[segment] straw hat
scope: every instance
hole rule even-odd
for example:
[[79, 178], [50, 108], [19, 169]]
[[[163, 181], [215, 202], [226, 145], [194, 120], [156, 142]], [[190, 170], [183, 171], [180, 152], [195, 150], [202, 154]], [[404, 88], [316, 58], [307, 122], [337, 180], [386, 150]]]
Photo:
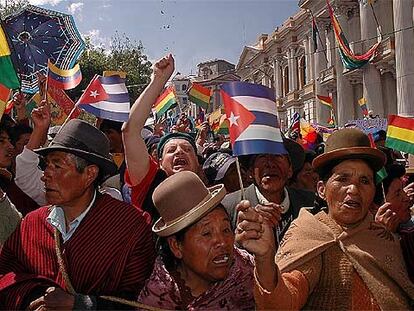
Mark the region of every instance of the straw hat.
[[314, 159], [312, 163], [315, 170], [322, 176], [329, 172], [333, 167], [343, 160], [352, 159], [359, 159], [366, 160], [375, 171], [380, 170], [384, 165], [386, 161], [386, 157], [384, 153], [378, 149], [372, 148], [368, 136], [358, 129], [354, 128], [345, 128], [335, 132], [331, 135], [329, 137], [326, 142], [325, 152]]
[[195, 173], [188, 171], [183, 171], [175, 174], [169, 177], [160, 184], [155, 190], [152, 197], [154, 204], [160, 215], [160, 219], [153, 225], [153, 232], [162, 237], [170, 236], [191, 225], [199, 220], [218, 205], [224, 197], [226, 193], [223, 183], [208, 189], [201, 180]]

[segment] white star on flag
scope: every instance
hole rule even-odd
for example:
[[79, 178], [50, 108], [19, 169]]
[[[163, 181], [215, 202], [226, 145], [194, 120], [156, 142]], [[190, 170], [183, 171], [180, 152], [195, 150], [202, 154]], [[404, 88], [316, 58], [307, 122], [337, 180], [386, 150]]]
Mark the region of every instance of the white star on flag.
[[98, 95], [99, 97], [99, 94], [97, 90], [93, 91], [91, 91], [90, 94], [90, 96], [95, 98], [95, 100]]
[[230, 121], [230, 125], [231, 127], [234, 123], [237, 127], [238, 125], [237, 120], [241, 117], [239, 116], [235, 116], [233, 112], [231, 112], [231, 114], [229, 118], [227, 119]]

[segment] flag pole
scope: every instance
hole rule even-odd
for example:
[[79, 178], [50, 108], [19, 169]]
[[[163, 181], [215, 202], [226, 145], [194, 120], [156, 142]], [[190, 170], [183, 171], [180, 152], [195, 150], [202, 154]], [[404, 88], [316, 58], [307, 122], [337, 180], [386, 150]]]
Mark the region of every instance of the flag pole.
[[381, 185], [382, 191], [384, 202], [385, 204], [387, 202], [386, 197], [384, 185], [382, 181], [381, 180]]
[[49, 146], [51, 145], [54, 139], [61, 131], [67, 123], [71, 118], [72, 114], [75, 112], [78, 107], [78, 103], [76, 103], [64, 121], [60, 127], [54, 138], [50, 141]]
[[243, 184], [243, 180], [242, 179], [240, 166], [239, 159], [240, 158], [236, 157], [236, 165], [238, 176], [240, 187], [241, 192], [242, 200], [245, 200], [245, 193]]
[[[70, 119], [73, 113], [75, 112], [79, 105], [80, 101], [82, 98], [84, 94], [81, 95], [81, 96], [70, 112], [68, 116], [67, 116], [65, 120], [62, 124], [55, 136], [56, 137], [61, 131]], [[92, 84], [95, 79], [97, 75], [95, 75], [91, 80], [86, 89], [84, 90], [87, 90], [91, 84]], [[54, 138], [53, 138], [49, 145], [53, 142]]]
[[50, 60], [48, 58], [48, 63], [46, 71], [46, 76], [45, 87], [43, 97], [44, 97], [43, 100], [47, 101], [48, 87], [48, 80], [49, 68], [49, 64]]

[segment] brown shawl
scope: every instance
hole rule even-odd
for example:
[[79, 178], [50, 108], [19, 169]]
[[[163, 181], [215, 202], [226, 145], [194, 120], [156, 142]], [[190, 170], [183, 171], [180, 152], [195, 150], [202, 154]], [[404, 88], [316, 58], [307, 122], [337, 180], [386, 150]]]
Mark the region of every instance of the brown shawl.
[[381, 308], [386, 310], [393, 309], [408, 309], [410, 302], [414, 297], [414, 286], [409, 280], [402, 255], [398, 238], [384, 228], [373, 221], [373, 216], [369, 212], [367, 216], [358, 226], [351, 228], [342, 228], [329, 216], [325, 212], [321, 212], [314, 216], [302, 208], [299, 216], [291, 225], [280, 245], [276, 258], [276, 262], [282, 273], [297, 269], [334, 246], [339, 246], [351, 263], [353, 267], [360, 276]]

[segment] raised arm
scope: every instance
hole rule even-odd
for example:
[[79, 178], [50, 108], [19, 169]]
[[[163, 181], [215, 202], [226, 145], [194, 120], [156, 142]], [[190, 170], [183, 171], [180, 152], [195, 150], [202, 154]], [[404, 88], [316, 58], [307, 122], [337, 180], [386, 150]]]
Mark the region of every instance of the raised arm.
[[19, 188], [40, 205], [46, 204], [45, 194], [43, 184], [40, 178], [43, 174], [42, 170], [40, 170], [38, 166], [39, 162], [38, 155], [32, 151], [41, 147], [45, 143], [50, 122], [50, 106], [45, 103], [32, 111], [32, 118], [34, 126], [33, 131], [27, 144], [24, 148], [22, 153], [16, 157], [16, 168], [15, 183]]
[[171, 76], [174, 70], [174, 59], [171, 54], [156, 62], [153, 67], [153, 73], [149, 84], [141, 94], [132, 107], [130, 113], [129, 120], [124, 123], [122, 130], [125, 158], [130, 178], [132, 185], [138, 185], [146, 175], [149, 169], [149, 155], [144, 141], [141, 136], [141, 132], [150, 113], [152, 106], [162, 91], [166, 83]]

